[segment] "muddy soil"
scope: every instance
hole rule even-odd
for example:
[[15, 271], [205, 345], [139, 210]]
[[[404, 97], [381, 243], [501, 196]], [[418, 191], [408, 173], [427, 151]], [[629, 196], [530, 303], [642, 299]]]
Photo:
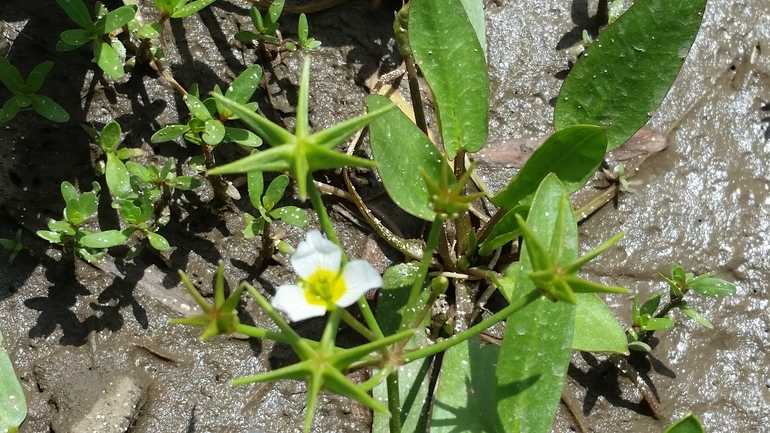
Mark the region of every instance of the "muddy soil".
[[[92, 62], [89, 49], [60, 54], [53, 49], [61, 31], [74, 26], [52, 2], [9, 0], [0, 4], [0, 42], [12, 42], [9, 58], [25, 75], [38, 63], [50, 59], [56, 63], [41, 92], [59, 102], [73, 116], [71, 122], [57, 126], [26, 111], [0, 130], [0, 237], [11, 237], [22, 226], [25, 247], [12, 266], [0, 265], [0, 320], [7, 347], [24, 387], [30, 411], [21, 432], [198, 432], [299, 431], [303, 417], [305, 387], [295, 381], [230, 388], [228, 381], [295, 361], [287, 347], [235, 337], [200, 343], [197, 330], [169, 323], [193, 310], [175, 271], [181, 268], [208, 295], [217, 260], [224, 260], [229, 288], [246, 278], [268, 295], [278, 285], [293, 279], [292, 271], [276, 261], [260, 274], [251, 266], [260, 251], [258, 243], [244, 239], [241, 213], [248, 205], [227, 209], [210, 207], [211, 191], [205, 187], [180, 195], [172, 222], [161, 231], [175, 249], [161, 257], [146, 253], [129, 263], [118, 259], [103, 269], [64, 260], [60, 251], [33, 235], [45, 217], [59, 217], [63, 206], [58, 186], [64, 179], [86, 188], [95, 180], [88, 138], [80, 124], [87, 122], [99, 128], [116, 118], [125, 132], [124, 146], [144, 149], [149, 161], [182, 160], [200, 151], [193, 146], [174, 143], [151, 147], [149, 137], [162, 126], [184, 121], [187, 111], [179, 95], [150, 69], [140, 67], [122, 80], [105, 79]], [[567, 385], [588, 425], [597, 432], [657, 432], [690, 409], [696, 413], [710, 432], [764, 432], [770, 424], [769, 296], [765, 284], [770, 274], [770, 167], [766, 162], [770, 148], [770, 5], [766, 0], [710, 1], [702, 28], [678, 80], [649, 125], [669, 137], [669, 149], [646, 160], [634, 178], [637, 193], [622, 195], [616, 206], [606, 206], [581, 226], [581, 246], [588, 249], [620, 230], [627, 234], [621, 243], [587, 270], [589, 275], [605, 283], [626, 286], [643, 298], [665, 286], [657, 275], [676, 262], [697, 273], [712, 270], [737, 285], [736, 297], [692, 300], [691, 305], [712, 320], [715, 330], [699, 328], [685, 318], [672, 330], [660, 332], [651, 356], [633, 360], [662, 401], [664, 419], [654, 420], [634, 386], [597, 355], [575, 354]], [[491, 93], [490, 140], [543, 135], [552, 131], [552, 104], [573, 58], [563, 50], [579, 40], [582, 28], [596, 35], [595, 1], [540, 0], [528, 2], [485, 0]], [[356, 1], [309, 16], [311, 35], [324, 43], [313, 59], [311, 93], [311, 127], [320, 129], [363, 113], [364, 82], [370, 75], [394, 70], [400, 62], [391, 34], [392, 7], [371, 11], [367, 1]], [[198, 15], [169, 23], [163, 46], [171, 72], [183, 86], [222, 87], [258, 59], [254, 50], [232, 40], [234, 32], [250, 26], [246, 1], [221, 0]], [[286, 54], [267, 71], [269, 86], [255, 95], [267, 117], [292, 126], [301, 55]], [[326, 392], [320, 399], [313, 432], [368, 432], [372, 415], [343, 398]], [[344, 217], [335, 203], [332, 215], [351, 256], [373, 259], [381, 271], [395, 255], [357, 222]], [[240, 310], [243, 322], [271, 326], [256, 306], [245, 296]], [[628, 324], [631, 296], [611, 296], [607, 303]], [[116, 228], [119, 221], [104, 199], [98, 216], [101, 229]], [[493, 188], [512, 173], [504, 169], [484, 167], [484, 175]], [[570, 431], [575, 422], [562, 407], [552, 431]], [[298, 330], [308, 336], [318, 335], [322, 321], [300, 322]], [[295, 35], [296, 16], [285, 16], [281, 29], [285, 35]], [[296, 244], [305, 232], [285, 225], [287, 241]], [[216, 154], [222, 161], [239, 155], [238, 149], [222, 147]], [[146, 17], [154, 17], [149, 1], [138, 1]], [[415, 228], [414, 221], [394, 213], [399, 224]], [[126, 252], [117, 247], [111, 255], [120, 259]], [[0, 88], [0, 100], [6, 101], [8, 92]], [[8, 254], [0, 250], [0, 262], [7, 262]]]

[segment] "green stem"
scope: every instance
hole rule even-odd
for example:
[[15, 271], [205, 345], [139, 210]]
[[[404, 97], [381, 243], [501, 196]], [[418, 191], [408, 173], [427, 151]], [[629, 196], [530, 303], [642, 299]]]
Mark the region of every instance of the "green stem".
[[401, 422], [400, 399], [399, 392], [399, 383], [398, 372], [397, 370], [388, 376], [386, 381], [388, 397], [388, 406], [391, 416], [389, 421], [390, 429], [390, 433], [401, 433], [402, 429]]
[[384, 335], [365, 297], [361, 297], [357, 302], [358, 307], [362, 314], [366, 323], [369, 328], [374, 334], [377, 339], [384, 338]]
[[307, 183], [309, 196], [314, 209], [316, 211], [321, 227], [327, 238], [339, 246], [342, 252], [342, 263], [343, 265], [347, 263], [348, 259], [332, 225], [331, 221], [318, 189], [315, 183], [311, 173], [308, 173]]
[[421, 289], [425, 280], [433, 255], [438, 239], [443, 227], [441, 219], [435, 218], [432, 224], [425, 250], [424, 250], [420, 266], [411, 289], [407, 305], [408, 308], [417, 308], [417, 303]]
[[425, 347], [406, 353], [402, 357], [403, 361], [407, 363], [429, 356], [439, 353], [480, 333], [489, 327], [505, 319], [512, 314], [528, 305], [538, 299], [542, 296], [539, 290], [533, 290], [522, 298], [518, 299], [502, 310], [483, 321], [463, 332], [446, 339], [433, 345]]
[[330, 355], [334, 353], [335, 343], [337, 332], [339, 328], [339, 324], [342, 314], [347, 311], [342, 308], [337, 308], [332, 310], [328, 319], [322, 336], [320, 342], [320, 351]]
[[292, 340], [286, 337], [283, 333], [279, 333], [265, 330], [260, 328], [255, 327], [250, 325], [238, 324], [235, 329], [235, 332], [241, 333], [250, 337], [262, 339], [268, 339], [286, 344], [291, 344]]
[[378, 339], [376, 335], [370, 330], [365, 326], [350, 313], [346, 310], [342, 308], [337, 308], [342, 311], [342, 320], [357, 332], [369, 340], [374, 341]]

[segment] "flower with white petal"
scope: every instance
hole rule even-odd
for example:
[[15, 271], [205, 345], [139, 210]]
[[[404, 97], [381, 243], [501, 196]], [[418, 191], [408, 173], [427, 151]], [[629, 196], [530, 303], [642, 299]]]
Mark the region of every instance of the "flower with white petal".
[[353, 304], [368, 291], [382, 286], [382, 278], [370, 264], [362, 259], [349, 262], [341, 269], [342, 252], [339, 246], [327, 239], [317, 230], [309, 232], [305, 241], [300, 243], [290, 261], [300, 279], [295, 285], [281, 285], [277, 290], [272, 302], [273, 307], [286, 313], [291, 321], [298, 321], [313, 317], [323, 316], [327, 311], [340, 307], [344, 308]]

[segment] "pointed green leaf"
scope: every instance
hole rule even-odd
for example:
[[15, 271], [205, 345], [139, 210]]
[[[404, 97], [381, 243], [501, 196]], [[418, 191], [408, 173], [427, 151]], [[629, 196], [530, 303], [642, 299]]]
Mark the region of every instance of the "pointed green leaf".
[[278, 146], [297, 142], [293, 134], [267, 119], [257, 114], [246, 106], [238, 103], [224, 96], [214, 94], [212, 96], [234, 113], [254, 131], [264, 139], [272, 146]]
[[82, 0], [57, 0], [57, 2], [69, 17], [71, 19], [82, 28], [94, 32], [94, 24], [87, 8]]
[[495, 250], [500, 248], [520, 235], [520, 229], [517, 221], [514, 215], [519, 214], [522, 218], [526, 219], [529, 211], [529, 205], [520, 205], [509, 211], [503, 216], [491, 230], [488, 236], [479, 246], [479, 254], [485, 258]]
[[3, 345], [3, 337], [0, 331], [0, 431], [7, 432], [13, 432], [17, 431], [17, 427], [23, 422], [27, 414], [27, 407], [24, 394], [9, 356]]
[[171, 18], [182, 18], [187, 17], [196, 13], [203, 9], [212, 4], [216, 0], [196, 0], [180, 8], [175, 9], [173, 13], [171, 14]]
[[491, 199], [494, 204], [505, 209], [510, 209], [529, 200], [544, 178], [550, 173], [556, 174], [569, 193], [573, 192], [583, 186], [600, 165], [606, 151], [606, 134], [603, 128], [594, 126], [578, 125], [559, 130], [549, 137], [530, 157], [518, 173], [501, 192]]
[[38, 91], [42, 85], [48, 73], [51, 69], [54, 63], [50, 61], [45, 61], [36, 66], [29, 75], [27, 79], [26, 85], [28, 93], [34, 93]]
[[111, 45], [100, 39], [95, 39], [93, 45], [93, 50], [94, 58], [101, 69], [109, 76], [113, 78], [121, 78], [124, 74], [123, 64], [122, 61]]
[[126, 5], [127, 6], [122, 6], [108, 13], [96, 22], [94, 29], [97, 34], [101, 35], [110, 33], [122, 27], [134, 18], [136, 12], [135, 7]]
[[668, 329], [674, 326], [674, 322], [668, 317], [656, 318], [652, 318], [648, 316], [642, 316], [641, 319], [640, 329], [643, 331], [651, 331], [664, 329]]
[[499, 346], [483, 344], [477, 336], [448, 349], [444, 354], [433, 404], [430, 433], [467, 432], [492, 433], [496, 431], [495, 424], [498, 419], [494, 409], [495, 405], [493, 394], [489, 391], [495, 387], [495, 378], [493, 366], [498, 363]]
[[170, 125], [159, 130], [152, 135], [151, 140], [152, 143], [160, 143], [170, 141], [175, 139], [181, 136], [190, 131], [190, 127], [187, 125]]
[[593, 293], [576, 293], [578, 301], [575, 313], [575, 320], [572, 349], [588, 352], [608, 352], [628, 355], [627, 338], [623, 328], [602, 299]]
[[[431, 222], [435, 216], [429, 205], [429, 192], [419, 172], [423, 169], [428, 177], [437, 181], [441, 178], [441, 154], [419, 128], [399, 110], [393, 110], [371, 123], [369, 133], [373, 157], [378, 164], [378, 171], [388, 194], [395, 203], [409, 214]], [[371, 95], [366, 100], [368, 110], [373, 111], [394, 105], [385, 96]]]
[[253, 171], [275, 171], [279, 172], [286, 171], [290, 168], [290, 163], [295, 146], [291, 145], [286, 145], [271, 148], [267, 150], [258, 152], [228, 164], [214, 168], [208, 171], [209, 175], [229, 174], [238, 173], [247, 173]]
[[453, 159], [460, 149], [472, 152], [478, 151], [485, 143], [488, 131], [489, 85], [485, 56], [475, 30], [468, 17], [461, 0], [444, 0], [439, 2], [431, 0], [414, 0], [410, 2], [408, 36], [415, 59], [429, 84], [434, 96], [434, 106], [438, 116], [444, 145], [449, 159]]
[[5, 103], [0, 111], [0, 123], [3, 123], [9, 121], [15, 117], [18, 113], [20, 109], [18, 102], [18, 97], [21, 95], [18, 95], [11, 98], [7, 101]]
[[665, 431], [664, 433], [705, 433], [705, 430], [699, 419], [691, 412], [690, 412], [675, 422], [669, 427]]
[[129, 171], [131, 173], [138, 178], [144, 183], [149, 183], [153, 180], [151, 174], [150, 170], [146, 167], [133, 161], [129, 161], [124, 164]]
[[17, 68], [11, 64], [9, 60], [4, 57], [0, 57], [0, 79], [6, 87], [14, 93], [21, 93], [25, 84], [24, 80]]
[[578, 124], [589, 124], [607, 127], [608, 151], [615, 149], [629, 138], [648, 121], [650, 114], [658, 107], [673, 83], [687, 55], [699, 29], [706, 0], [669, 1], [647, 0], [638, 0], [621, 17], [600, 34], [574, 66], [562, 86], [554, 111], [554, 126], [559, 129]]
[[170, 184], [174, 188], [185, 191], [190, 190], [196, 188], [200, 185], [200, 181], [196, 178], [188, 176], [176, 176]]
[[[503, 427], [505, 432], [548, 432], [559, 404], [563, 383], [570, 357], [574, 324], [575, 307], [567, 303], [555, 302], [542, 298], [509, 317], [497, 365], [495, 396], [498, 416], [505, 421]], [[543, 181], [534, 198], [527, 222], [541, 243], [550, 244], [556, 217], [554, 210], [567, 191], [556, 176], [550, 174]], [[577, 227], [571, 211], [566, 217], [565, 237], [563, 259], [569, 261], [577, 257]], [[522, 298], [537, 289], [529, 278], [520, 278], [518, 286], [513, 295], [514, 300]], [[526, 240], [520, 253], [523, 275], [533, 270]]]
[[709, 329], [713, 329], [713, 326], [710, 321], [697, 311], [689, 308], [681, 308], [682, 312], [702, 326]]
[[183, 98], [185, 103], [193, 116], [203, 121], [208, 120], [212, 118], [211, 114], [209, 110], [198, 97], [188, 92]]
[[661, 293], [656, 293], [639, 308], [639, 314], [642, 315], [646, 314], [652, 316], [654, 315], [658, 308], [660, 301], [661, 297]]
[[[260, 171], [251, 171], [247, 173], [247, 185], [250, 203], [256, 209], [265, 211], [261, 199], [264, 189], [263, 173]], [[258, 151], [254, 151], [253, 154], [259, 153]]]
[[35, 94], [31, 98], [33, 107], [38, 114], [52, 121], [59, 123], [63, 123], [69, 121], [70, 117], [66, 110], [48, 96]]
[[243, 104], [247, 103], [252, 96], [259, 85], [262, 77], [262, 68], [258, 65], [252, 65], [238, 76], [227, 90], [225, 96], [237, 103]]
[[335, 147], [351, 136], [356, 132], [373, 122], [390, 111], [396, 108], [395, 104], [385, 104], [380, 108], [371, 110], [365, 115], [354, 118], [315, 133], [310, 136], [307, 140], [331, 150]]

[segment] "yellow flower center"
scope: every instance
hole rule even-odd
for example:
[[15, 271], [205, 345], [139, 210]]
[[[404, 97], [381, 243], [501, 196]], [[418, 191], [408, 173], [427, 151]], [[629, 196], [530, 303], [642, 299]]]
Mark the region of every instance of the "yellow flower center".
[[345, 285], [345, 282], [340, 273], [324, 269], [319, 269], [307, 279], [301, 281], [301, 285], [304, 290], [307, 302], [312, 305], [318, 305], [326, 307], [328, 309], [333, 307], [338, 299], [340, 299], [347, 289]]

